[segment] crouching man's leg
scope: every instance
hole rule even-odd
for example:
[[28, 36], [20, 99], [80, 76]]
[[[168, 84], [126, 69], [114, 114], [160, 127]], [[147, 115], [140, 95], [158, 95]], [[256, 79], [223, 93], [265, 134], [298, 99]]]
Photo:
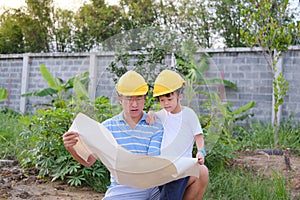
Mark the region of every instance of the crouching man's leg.
[[203, 197], [208, 183], [209, 178], [209, 174], [208, 169], [205, 165], [200, 165], [200, 174], [199, 178], [193, 177], [191, 176], [187, 184], [187, 187], [184, 194], [184, 200], [202, 200]]
[[182, 200], [190, 177], [186, 177], [164, 184], [166, 185], [159, 186], [160, 192], [160, 200]]

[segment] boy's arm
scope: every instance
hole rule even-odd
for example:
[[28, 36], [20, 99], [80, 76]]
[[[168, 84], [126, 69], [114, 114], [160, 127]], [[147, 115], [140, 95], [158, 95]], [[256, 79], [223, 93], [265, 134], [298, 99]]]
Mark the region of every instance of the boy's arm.
[[154, 124], [157, 118], [157, 117], [154, 111], [149, 111], [147, 114], [146, 118], [146, 122], [151, 125]]
[[204, 159], [206, 155], [206, 153], [204, 149], [204, 141], [203, 134], [199, 134], [195, 135], [195, 138], [197, 150], [196, 158], [198, 158], [198, 161], [200, 165], [203, 165], [204, 163]]

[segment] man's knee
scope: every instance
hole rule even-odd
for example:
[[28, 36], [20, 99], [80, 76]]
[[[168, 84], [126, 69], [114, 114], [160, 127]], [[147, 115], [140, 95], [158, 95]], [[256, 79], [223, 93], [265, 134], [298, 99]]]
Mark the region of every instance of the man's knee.
[[200, 169], [199, 173], [199, 177], [195, 177], [191, 176], [188, 182], [188, 186], [195, 185], [197, 185], [197, 187], [205, 185], [203, 186], [206, 186], [207, 185], [209, 177], [209, 173], [208, 168], [204, 165], [200, 165], [199, 168]]
[[200, 165], [199, 179], [204, 181], [207, 180], [208, 180], [209, 176], [209, 172], [207, 167], [204, 165]]

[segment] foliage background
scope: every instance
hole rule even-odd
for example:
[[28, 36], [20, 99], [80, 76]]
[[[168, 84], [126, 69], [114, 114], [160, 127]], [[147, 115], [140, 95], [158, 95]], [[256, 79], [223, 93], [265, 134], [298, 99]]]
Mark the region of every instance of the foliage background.
[[[172, 32], [176, 32], [186, 39], [191, 39], [195, 41], [198, 47], [204, 48], [219, 47], [244, 47], [250, 45], [247, 41], [249, 37], [262, 29], [267, 28], [270, 21], [277, 21], [277, 29], [282, 29], [293, 26], [293, 30], [289, 30], [291, 35], [289, 44], [294, 45], [299, 44], [299, 23], [297, 22], [294, 14], [295, 10], [290, 10], [287, 4], [288, 0], [270, 2], [263, 0], [253, 0], [249, 1], [241, 0], [223, 0], [219, 1], [191, 0], [165, 1], [141, 0], [142, 1], [128, 0], [121, 0], [119, 5], [107, 5], [104, 0], [93, 0], [81, 6], [78, 10], [72, 11], [54, 7], [53, 0], [38, 1], [34, 0], [26, 0], [26, 6], [16, 9], [8, 8], [0, 16], [0, 54], [35, 52], [80, 52], [97, 51], [102, 48], [101, 43], [107, 39], [115, 35], [135, 28], [148, 27], [163, 27], [168, 29]], [[264, 14], [273, 18], [265, 18], [262, 20], [256, 20]], [[269, 9], [259, 9], [261, 5], [269, 6]], [[249, 14], [255, 20], [249, 20]], [[254, 41], [250, 46], [258, 44]]]

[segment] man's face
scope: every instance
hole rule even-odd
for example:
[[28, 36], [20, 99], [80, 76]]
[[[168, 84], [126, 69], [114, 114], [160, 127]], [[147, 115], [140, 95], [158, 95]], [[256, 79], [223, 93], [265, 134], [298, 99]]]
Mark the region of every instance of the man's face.
[[145, 99], [145, 95], [140, 95], [138, 96], [119, 96], [119, 100], [123, 108], [124, 114], [128, 117], [134, 118], [138, 118], [142, 116], [142, 112], [144, 108]]

